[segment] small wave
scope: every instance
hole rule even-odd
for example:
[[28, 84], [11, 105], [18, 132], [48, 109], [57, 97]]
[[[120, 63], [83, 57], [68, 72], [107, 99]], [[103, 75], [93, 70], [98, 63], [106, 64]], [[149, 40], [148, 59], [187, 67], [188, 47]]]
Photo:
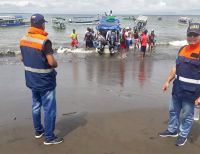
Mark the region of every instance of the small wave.
[[[89, 54], [92, 53], [97, 52], [95, 48], [94, 49], [86, 50], [82, 45], [81, 47], [72, 49], [73, 48], [67, 47], [59, 46], [61, 47], [55, 48], [56, 53], [60, 54], [71, 53]], [[181, 40], [183, 41], [178, 41], [162, 42], [156, 42], [156, 45], [163, 46], [170, 45], [176, 47], [187, 45], [187, 41], [185, 40]], [[20, 54], [21, 52], [19, 50], [11, 49], [1, 49], [0, 52], [0, 57], [7, 56], [16, 56]], [[107, 46], [105, 48], [105, 53], [109, 53], [109, 50]]]
[[181, 40], [183, 41], [173, 41], [169, 42], [169, 45], [176, 46], [183, 46], [188, 44], [186, 40]]
[[156, 45], [169, 45], [169, 43], [167, 42], [156, 42]]
[[19, 52], [21, 51], [16, 51], [12, 50], [14, 51], [7, 49], [9, 50], [4, 51], [6, 50], [0, 51], [0, 56], [15, 56], [21, 53]]
[[[85, 50], [85, 48], [74, 48], [76, 49], [67, 48], [60, 46], [62, 47], [60, 47], [55, 51], [60, 54], [67, 53], [82, 53], [86, 54], [93, 53], [97, 52], [97, 49], [95, 48], [93, 48], [89, 50]], [[104, 53], [106, 54], [110, 53], [109, 48], [108, 50], [108, 46], [105, 46]]]
[[163, 42], [157, 42], [156, 44], [161, 46], [164, 45], [169, 45], [179, 47], [179, 46], [183, 46], [188, 44], [186, 40], [181, 40], [183, 41], [177, 41]]
[[77, 48], [73, 49], [69, 48], [60, 47], [55, 51], [60, 54], [67, 53], [92, 53], [95, 51], [93, 50], [86, 50], [83, 48]]

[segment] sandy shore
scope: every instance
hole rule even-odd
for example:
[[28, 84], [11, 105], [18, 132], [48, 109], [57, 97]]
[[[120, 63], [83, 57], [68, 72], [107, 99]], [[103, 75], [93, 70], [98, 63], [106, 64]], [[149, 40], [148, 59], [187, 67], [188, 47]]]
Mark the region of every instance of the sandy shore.
[[32, 127], [31, 108], [31, 92], [24, 86], [23, 65], [0, 65], [0, 72], [4, 72], [0, 76], [1, 83], [0, 90], [0, 154], [73, 154], [168, 154], [179, 154], [199, 153], [200, 149], [200, 122], [195, 122], [190, 135], [188, 141], [184, 147], [178, 147], [174, 145], [176, 138], [159, 138], [158, 133], [166, 128], [168, 113], [168, 105], [170, 92], [164, 95], [161, 90], [161, 86], [166, 76], [173, 61], [171, 60], [160, 60], [148, 59], [142, 63], [136, 59], [125, 60], [111, 59], [108, 60], [101, 58], [91, 60], [86, 58], [80, 59], [71, 59], [59, 64], [58, 73], [57, 101], [58, 109], [58, 114], [56, 126], [56, 134], [64, 138], [64, 143], [53, 146], [47, 146], [43, 145], [43, 139], [34, 139], [34, 131]]
[[65, 142], [59, 145], [49, 146], [43, 145], [43, 139], [34, 139], [32, 126], [28, 123], [22, 126], [14, 127], [1, 127], [0, 130], [0, 153], [14, 154], [24, 154], [29, 153], [38, 154], [42, 154], [46, 153], [51, 154], [55, 153], [62, 154], [134, 154], [170, 154], [178, 154], [199, 153], [200, 147], [200, 139], [199, 134], [200, 126], [199, 122], [194, 124], [192, 132], [187, 143], [184, 147], [178, 147], [174, 145], [175, 141], [175, 138], [161, 138], [157, 135], [159, 131], [164, 129], [166, 125], [166, 117], [167, 115], [166, 108], [153, 108], [151, 109], [146, 109], [134, 110], [119, 112], [88, 114], [90, 113], [78, 113], [69, 115], [65, 115], [57, 121], [57, 126], [56, 133], [60, 136], [64, 136]]

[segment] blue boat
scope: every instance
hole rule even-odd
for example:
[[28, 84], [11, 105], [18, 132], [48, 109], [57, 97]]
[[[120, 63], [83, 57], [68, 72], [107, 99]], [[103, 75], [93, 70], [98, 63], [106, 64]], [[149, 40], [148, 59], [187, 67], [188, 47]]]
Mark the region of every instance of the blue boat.
[[108, 17], [102, 17], [102, 18], [99, 22], [96, 27], [97, 30], [113, 30], [120, 31], [120, 23], [119, 19], [116, 18], [111, 16], [106, 16]]
[[0, 16], [0, 27], [5, 27], [16, 26], [29, 25], [30, 23], [30, 21], [25, 21], [25, 19], [21, 16]]
[[[110, 55], [112, 55], [118, 52], [119, 52], [119, 41], [118, 41], [120, 37], [120, 23], [119, 19], [118, 19], [113, 16], [106, 16], [102, 17], [96, 27], [96, 28], [99, 32], [98, 36], [100, 37], [98, 39], [97, 37], [96, 46], [96, 51], [100, 54], [98, 55], [102, 55], [106, 52], [104, 50], [106, 45], [108, 44], [109, 51]], [[113, 35], [107, 43], [106, 36], [110, 34], [111, 37], [111, 33]]]

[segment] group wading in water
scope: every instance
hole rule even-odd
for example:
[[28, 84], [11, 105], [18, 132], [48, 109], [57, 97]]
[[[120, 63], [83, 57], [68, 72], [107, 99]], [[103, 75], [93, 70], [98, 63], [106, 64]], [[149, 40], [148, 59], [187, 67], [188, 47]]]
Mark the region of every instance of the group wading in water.
[[[137, 26], [132, 28], [130, 27], [123, 28], [120, 24], [120, 20], [112, 15], [112, 11], [110, 11], [110, 14], [105, 16], [101, 18], [98, 25], [97, 25], [95, 30], [88, 26], [84, 35], [85, 49], [86, 50], [91, 50], [96, 49], [97, 52], [101, 55], [105, 54], [105, 49], [109, 50], [110, 55], [119, 54], [119, 58], [123, 58], [127, 57], [126, 54], [127, 52], [132, 50], [137, 51], [139, 51], [141, 59], [143, 60], [147, 50], [150, 54], [151, 53], [155, 52], [156, 41], [156, 37], [155, 32], [153, 29], [149, 32], [148, 31], [145, 27], [145, 23], [142, 27], [138, 28]], [[71, 45], [72, 49], [77, 48], [78, 46], [78, 34], [77, 34], [75, 29], [73, 29], [73, 31], [70, 36], [71, 40]]]
[[[100, 55], [104, 54], [105, 47], [108, 46], [108, 50], [109, 50], [111, 55], [115, 53], [119, 53], [121, 58], [125, 58], [126, 56], [126, 52], [133, 50], [134, 51], [139, 51], [141, 56], [140, 55], [141, 59], [144, 59], [147, 50], [150, 53], [155, 52], [156, 40], [156, 36], [153, 29], [150, 33], [149, 35], [147, 29], [141, 32], [138, 32], [138, 30], [134, 29], [129, 28], [131, 27], [121, 28], [118, 30], [115, 29], [111, 30], [100, 29], [95, 32], [92, 28], [88, 27], [87, 28], [84, 38], [85, 44], [85, 50], [92, 50], [97, 49], [97, 50]], [[75, 31], [75, 29], [73, 29], [73, 31], [70, 36], [71, 40], [71, 47], [74, 48], [78, 48], [78, 35]]]

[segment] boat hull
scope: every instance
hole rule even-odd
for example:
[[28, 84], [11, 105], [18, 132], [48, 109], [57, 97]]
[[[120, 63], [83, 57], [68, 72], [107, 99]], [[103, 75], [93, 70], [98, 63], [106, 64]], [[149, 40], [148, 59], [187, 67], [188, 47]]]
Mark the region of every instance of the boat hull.
[[0, 16], [0, 27], [11, 27], [18, 26], [29, 25], [30, 23], [31, 22], [27, 20], [21, 16]]
[[68, 21], [69, 24], [73, 24], [86, 25], [97, 24], [98, 21], [99, 23], [99, 18], [93, 17], [72, 17], [74, 18], [70, 18]]

